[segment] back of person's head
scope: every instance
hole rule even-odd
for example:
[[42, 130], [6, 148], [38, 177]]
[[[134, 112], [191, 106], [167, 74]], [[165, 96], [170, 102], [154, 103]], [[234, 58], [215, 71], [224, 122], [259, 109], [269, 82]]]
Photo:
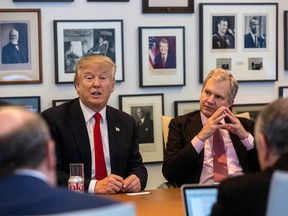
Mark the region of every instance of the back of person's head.
[[229, 80], [230, 84], [229, 101], [229, 102], [235, 99], [236, 96], [239, 88], [238, 82], [230, 72], [226, 70], [220, 68], [216, 68], [216, 69], [210, 71], [206, 78], [205, 79], [201, 90], [202, 92], [208, 80], [211, 79], [215, 81], [216, 82], [220, 81], [224, 81]]
[[271, 151], [275, 154], [280, 156], [288, 152], [288, 144], [287, 140], [288, 128], [288, 98], [282, 98], [274, 101], [270, 104], [265, 107], [260, 113], [257, 118], [256, 123], [255, 130], [256, 138], [258, 133], [262, 133], [264, 136], [267, 144]]
[[88, 67], [93, 67], [93, 68], [97, 67], [97, 69], [104, 72], [106, 71], [110, 73], [111, 73], [113, 79], [115, 82], [116, 65], [109, 57], [100, 55], [90, 55], [84, 57], [79, 60], [76, 66], [76, 72], [74, 76], [74, 85], [75, 85], [79, 82], [79, 78], [81, 71], [82, 70]]
[[34, 113], [23, 108], [12, 106], [5, 106], [0, 108], [0, 177], [6, 176], [12, 173], [16, 170], [22, 168], [35, 169], [42, 163], [44, 159], [47, 154], [47, 144], [50, 139], [51, 141], [49, 130], [46, 124], [42, 119], [39, 114]]

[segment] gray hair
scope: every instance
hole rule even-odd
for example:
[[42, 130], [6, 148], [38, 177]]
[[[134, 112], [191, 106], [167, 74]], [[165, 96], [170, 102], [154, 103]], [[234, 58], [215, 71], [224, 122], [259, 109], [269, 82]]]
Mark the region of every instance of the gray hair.
[[287, 139], [288, 129], [288, 98], [282, 98], [274, 101], [270, 104], [265, 107], [260, 113], [257, 118], [255, 128], [255, 134], [261, 133], [263, 134], [270, 149], [274, 154], [281, 155], [284, 153], [288, 152], [288, 143]]
[[239, 87], [238, 82], [230, 72], [226, 70], [219, 68], [218, 68], [209, 72], [209, 73], [205, 79], [201, 90], [202, 92], [206, 84], [209, 79], [212, 79], [216, 81], [222, 81], [229, 80], [230, 82], [229, 99], [228, 97], [229, 102], [233, 101], [235, 98], [237, 94], [238, 90]]
[[[33, 169], [37, 167], [42, 163], [44, 159], [47, 154], [47, 143], [51, 138], [50, 133], [48, 127], [45, 122], [39, 114], [29, 113], [29, 118], [25, 118], [24, 122], [18, 126], [7, 132], [0, 134], [0, 177], [8, 175], [12, 173], [17, 169], [24, 168], [29, 168]], [[20, 112], [29, 112], [31, 111], [24, 110]], [[0, 109], [7, 109], [6, 107], [1, 107]], [[12, 109], [10, 106], [8, 109]], [[18, 108], [12, 108], [13, 110]]]

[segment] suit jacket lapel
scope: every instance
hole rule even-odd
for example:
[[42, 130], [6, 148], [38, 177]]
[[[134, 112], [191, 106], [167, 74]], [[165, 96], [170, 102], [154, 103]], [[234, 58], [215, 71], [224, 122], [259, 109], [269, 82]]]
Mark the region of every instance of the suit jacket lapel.
[[113, 173], [117, 173], [118, 168], [117, 167], [120, 162], [121, 165], [121, 162], [117, 160], [119, 158], [119, 154], [118, 150], [119, 146], [117, 146], [118, 140], [118, 136], [117, 134], [121, 132], [121, 127], [118, 123], [117, 118], [114, 114], [113, 110], [111, 107], [107, 106], [106, 109], [106, 114], [108, 130], [109, 144], [110, 158], [111, 168], [111, 172]]
[[79, 101], [79, 99], [77, 99], [72, 103], [70, 108], [69, 113], [68, 123], [71, 129], [73, 137], [75, 141], [79, 151], [82, 159], [86, 165], [84, 168], [85, 169], [85, 173], [89, 173], [91, 177], [91, 151], [89, 138], [85, 121], [84, 116], [81, 109]]

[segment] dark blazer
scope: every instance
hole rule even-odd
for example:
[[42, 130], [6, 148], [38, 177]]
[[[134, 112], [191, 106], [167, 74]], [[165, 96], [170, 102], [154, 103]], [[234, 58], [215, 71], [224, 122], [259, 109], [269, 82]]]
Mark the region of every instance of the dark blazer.
[[26, 49], [22, 44], [18, 44], [19, 50], [16, 49], [15, 45], [10, 42], [11, 43], [9, 43], [3, 47], [2, 52], [2, 64], [13, 64], [24, 63], [28, 63], [28, 54]]
[[258, 46], [256, 47], [256, 46], [253, 39], [252, 35], [249, 33], [247, 34], [245, 34], [244, 37], [244, 48], [261, 48], [265, 48], [266, 47], [265, 40], [264, 38], [258, 36]]
[[[168, 139], [164, 155], [164, 160], [162, 170], [164, 177], [170, 182], [176, 183], [178, 187], [186, 183], [199, 183], [203, 165], [204, 157], [204, 149], [198, 154], [192, 145], [191, 140], [200, 132], [203, 127], [200, 114], [200, 111], [195, 111], [182, 116], [179, 116], [172, 119], [169, 125], [169, 130]], [[231, 139], [244, 173], [247, 173], [259, 170], [259, 164], [258, 164], [256, 148], [247, 151], [245, 147], [240, 140], [235, 134], [230, 133]], [[254, 131], [254, 122], [244, 118], [239, 118], [240, 121], [244, 128], [253, 135]]]
[[[52, 136], [56, 144], [57, 170], [58, 184], [67, 186], [69, 175], [69, 163], [84, 163], [85, 181], [85, 190], [88, 190], [89, 184], [91, 180], [91, 152], [88, 134], [84, 117], [79, 102], [79, 97], [73, 100], [56, 107], [50, 108], [42, 113], [50, 128]], [[134, 118], [126, 113], [108, 106], [106, 106], [109, 142], [111, 169], [112, 174], [121, 176], [125, 178], [132, 174], [136, 174], [141, 182], [141, 189], [145, 188], [147, 181], [147, 171], [142, 162], [142, 158], [139, 152], [139, 146], [137, 140], [137, 128]]]
[[170, 53], [172, 52], [168, 52], [168, 53], [166, 61], [165, 67], [163, 67], [162, 61], [162, 57], [160, 52], [158, 55], [157, 54], [154, 60], [154, 69], [169, 68], [176, 68], [176, 58], [175, 56]]
[[218, 34], [220, 33], [217, 33], [212, 36], [212, 48], [215, 49], [231, 48], [235, 48], [234, 39], [232, 36], [226, 34], [224, 38], [223, 38]]
[[57, 213], [100, 207], [118, 203], [117, 202], [98, 196], [86, 194], [81, 194], [77, 192], [68, 191], [67, 189], [53, 188], [43, 181], [35, 177], [24, 175], [11, 175], [0, 180], [0, 192], [1, 196], [0, 209], [0, 215], [39, 215]]
[[284, 170], [288, 171], [288, 154], [281, 157], [275, 164], [274, 166], [267, 169], [262, 172], [244, 175], [244, 176], [235, 177], [225, 180], [219, 185], [218, 194], [218, 199], [213, 207], [211, 215], [216, 216], [244, 216], [265, 216], [266, 209], [271, 178], [274, 171], [277, 170]]

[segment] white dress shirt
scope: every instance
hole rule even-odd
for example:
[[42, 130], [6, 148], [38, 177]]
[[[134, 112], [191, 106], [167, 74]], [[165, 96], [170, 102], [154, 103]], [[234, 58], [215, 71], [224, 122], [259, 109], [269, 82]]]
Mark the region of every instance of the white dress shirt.
[[[212, 136], [203, 142], [195, 136], [192, 140], [191, 143], [199, 154], [204, 147], [204, 157], [203, 166], [200, 178], [199, 184], [214, 184], [213, 167], [213, 157], [212, 153], [213, 147], [213, 136]], [[241, 166], [230, 136], [228, 130], [220, 130], [221, 135], [222, 134], [226, 151], [228, 171], [229, 176], [236, 175], [243, 175], [243, 170]], [[254, 139], [250, 132], [248, 138], [241, 140], [247, 151], [254, 148]], [[202, 112], [201, 115], [202, 124], [205, 125], [208, 119]], [[224, 119], [220, 122], [225, 124]]]
[[[90, 143], [91, 155], [91, 160], [92, 164], [91, 169], [92, 167], [91, 174], [91, 180], [89, 185], [88, 192], [93, 193], [94, 193], [94, 189], [97, 181], [95, 178], [95, 168], [96, 170], [95, 163], [94, 142], [94, 130], [95, 120], [93, 116], [94, 116], [95, 112], [83, 104], [81, 100], [79, 99], [81, 108], [85, 119], [86, 125]], [[110, 157], [109, 148], [108, 129], [106, 115], [106, 107], [100, 111], [100, 113], [102, 117], [100, 123], [100, 128], [103, 147], [105, 161], [107, 173], [107, 175], [111, 175], [111, 168]]]

